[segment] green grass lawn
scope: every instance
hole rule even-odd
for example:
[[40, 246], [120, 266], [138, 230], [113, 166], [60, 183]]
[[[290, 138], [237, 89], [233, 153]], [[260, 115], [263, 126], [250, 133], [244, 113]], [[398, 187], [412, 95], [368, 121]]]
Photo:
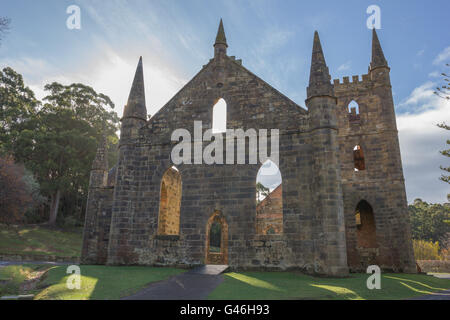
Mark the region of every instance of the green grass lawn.
[[53, 255], [61, 257], [79, 257], [81, 253], [82, 237], [82, 229], [78, 228], [70, 231], [66, 231], [42, 226], [8, 226], [0, 224], [0, 254], [19, 254], [36, 255]]
[[[236, 273], [224, 274], [225, 281], [221, 284], [209, 295], [209, 299], [221, 300], [314, 299], [330, 299], [334, 300], [345, 299], [386, 299], [390, 300], [410, 298], [444, 290], [450, 289], [450, 279], [439, 279], [432, 276], [412, 274], [382, 274], [380, 290], [370, 290], [365, 286], [369, 274], [352, 274], [347, 278], [320, 278], [292, 272], [254, 272]], [[35, 299], [64, 300], [87, 300], [118, 299], [125, 296], [131, 295], [152, 282], [161, 281], [185, 271], [181, 269], [131, 266], [81, 266], [81, 289], [68, 289], [66, 284], [69, 276], [66, 272], [68, 266], [20, 265], [0, 268], [0, 295], [35, 294]], [[24, 291], [23, 284], [42, 272], [46, 272], [39, 282]]]
[[70, 275], [66, 273], [66, 267], [61, 266], [53, 267], [49, 270], [44, 280], [38, 285], [42, 288], [37, 294], [35, 299], [66, 300], [85, 300], [89, 299], [93, 300], [116, 299], [133, 294], [150, 283], [167, 279], [172, 276], [184, 272], [185, 270], [173, 268], [163, 268], [132, 266], [85, 266], [81, 265], [81, 290], [75, 289], [71, 290], [67, 288], [66, 284], [67, 280]]
[[381, 290], [367, 290], [366, 282], [370, 274], [353, 274], [348, 278], [322, 278], [288, 272], [250, 272], [236, 273], [232, 272], [224, 275], [225, 280], [209, 295], [208, 299], [219, 300], [252, 300], [305, 299], [387, 299], [404, 299], [432, 293], [450, 288], [450, 279], [439, 279], [432, 276], [413, 274], [383, 274], [381, 280]]

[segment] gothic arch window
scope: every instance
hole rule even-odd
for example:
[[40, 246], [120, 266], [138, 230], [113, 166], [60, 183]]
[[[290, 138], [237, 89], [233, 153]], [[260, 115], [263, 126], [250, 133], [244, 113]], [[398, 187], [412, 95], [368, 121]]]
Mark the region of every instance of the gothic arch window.
[[359, 106], [356, 102], [356, 101], [353, 100], [349, 103], [348, 108], [348, 112], [349, 121], [352, 122], [356, 121], [357, 123], [360, 119], [360, 113]]
[[157, 235], [179, 235], [180, 221], [180, 211], [182, 191], [182, 184], [181, 175], [179, 171], [176, 167], [172, 166], [164, 174], [161, 181], [160, 194], [160, 201], [158, 221], [158, 228]]
[[213, 107], [212, 128], [212, 130], [213, 134], [226, 132], [227, 122], [227, 105], [224, 99], [220, 98]]
[[354, 169], [356, 171], [361, 171], [365, 170], [365, 159], [363, 150], [361, 146], [360, 145], [356, 145], [353, 149], [353, 153]]
[[361, 200], [358, 204], [355, 210], [355, 219], [357, 230], [356, 229], [357, 237], [357, 247], [364, 248], [377, 248], [376, 237], [376, 227], [374, 213], [371, 205], [365, 200]]
[[282, 180], [281, 173], [277, 165], [272, 160], [267, 160], [259, 169], [256, 179], [256, 234], [280, 234], [283, 230], [283, 210], [282, 187]]
[[359, 110], [359, 105], [355, 102], [357, 101], [353, 100], [349, 103], [348, 108], [348, 110], [350, 114], [352, 114], [359, 115], [360, 111]]

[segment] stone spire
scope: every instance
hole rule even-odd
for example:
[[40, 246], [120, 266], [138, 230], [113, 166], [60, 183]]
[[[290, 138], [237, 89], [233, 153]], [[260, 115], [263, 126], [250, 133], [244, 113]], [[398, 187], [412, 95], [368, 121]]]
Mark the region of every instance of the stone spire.
[[310, 98], [314, 96], [321, 96], [326, 95], [333, 96], [333, 89], [331, 83], [331, 79], [328, 68], [326, 64], [319, 36], [317, 31], [315, 31], [314, 36], [311, 65], [309, 86], [307, 89], [307, 97]]
[[375, 28], [373, 28], [372, 35], [372, 56], [370, 66], [370, 70], [371, 70], [378, 67], [388, 67], [388, 64], [386, 60], [377, 35]]
[[214, 46], [215, 50], [215, 57], [220, 53], [222, 53], [226, 54], [227, 48], [228, 47], [227, 43], [222, 19], [221, 18], [220, 22], [216, 38]]
[[145, 90], [144, 83], [143, 70], [142, 57], [140, 57], [131, 89], [128, 99], [127, 105], [125, 107], [123, 115], [123, 118], [139, 118], [147, 121], [147, 113], [145, 101]]
[[222, 19], [221, 18], [220, 22], [216, 38], [215, 43], [215, 45], [219, 44], [223, 44], [227, 46], [228, 47], [227, 43]]
[[106, 171], [108, 170], [107, 149], [107, 140], [106, 135], [104, 135], [97, 149], [96, 155], [93, 162], [92, 166], [92, 170], [101, 170]]

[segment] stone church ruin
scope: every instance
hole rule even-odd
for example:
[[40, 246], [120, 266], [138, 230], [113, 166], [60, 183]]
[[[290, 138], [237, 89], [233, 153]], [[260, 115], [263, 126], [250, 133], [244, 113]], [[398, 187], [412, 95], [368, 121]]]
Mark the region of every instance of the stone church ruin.
[[[372, 56], [367, 74], [331, 81], [318, 33], [314, 34], [310, 76], [305, 107], [298, 105], [244, 67], [241, 60], [227, 54], [228, 45], [221, 20], [214, 47], [214, 57], [164, 106], [148, 120], [144, 90], [143, 63], [140, 59], [121, 122], [118, 163], [109, 171], [105, 145], [100, 145], [92, 166], [82, 250], [82, 264], [177, 266], [188, 267], [205, 264], [227, 264], [233, 270], [300, 270], [307, 273], [342, 276], [351, 271], [365, 271], [368, 265], [376, 264], [385, 270], [400, 272], [415, 272], [415, 267], [402, 166], [390, 79], [390, 70], [374, 28], [372, 38]], [[212, 128], [214, 106], [222, 98], [226, 103], [226, 129], [279, 129], [279, 168], [283, 183], [261, 205], [255, 201], [256, 176], [262, 164], [174, 164], [171, 159], [172, 148], [171, 133], [178, 128], [186, 128], [193, 135], [194, 121], [202, 121], [203, 131]]]

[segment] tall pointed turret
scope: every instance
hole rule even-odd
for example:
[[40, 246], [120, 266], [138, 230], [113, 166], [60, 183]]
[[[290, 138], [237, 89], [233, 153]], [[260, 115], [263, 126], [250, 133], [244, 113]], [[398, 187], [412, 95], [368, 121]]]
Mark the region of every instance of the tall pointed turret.
[[145, 92], [143, 72], [143, 68], [142, 57], [140, 57], [131, 89], [128, 99], [127, 105], [125, 107], [124, 111], [123, 118], [131, 117], [140, 118], [146, 120], [147, 116], [147, 112], [145, 102]]
[[223, 44], [227, 46], [228, 46], [227, 43], [225, 34], [223, 24], [223, 22], [221, 18], [220, 22], [217, 35], [216, 38], [215, 45], [218, 44]]
[[326, 64], [319, 36], [317, 31], [315, 31], [314, 36], [311, 65], [309, 86], [307, 89], [307, 97], [310, 98], [314, 96], [330, 95], [331, 97], [333, 94], [333, 89], [331, 83], [331, 79], [328, 68]]
[[[316, 253], [316, 260], [321, 262], [324, 267], [324, 273], [339, 276], [348, 274], [345, 233], [342, 191], [339, 156], [339, 148], [337, 116], [337, 100], [334, 96], [334, 90], [328, 68], [326, 64], [318, 33], [316, 30], [314, 36], [309, 86], [307, 90], [307, 98], [305, 102], [308, 108], [309, 118], [310, 135], [312, 150], [313, 168], [316, 168], [313, 182], [311, 186], [313, 190], [313, 200], [316, 214], [320, 222], [315, 232], [323, 234], [323, 250], [328, 250], [334, 254], [322, 256], [320, 248]], [[329, 202], [325, 199], [334, 199]]]
[[375, 28], [373, 28], [372, 35], [372, 56], [370, 66], [370, 70], [373, 70], [374, 68], [381, 67], [388, 67], [388, 65], [387, 60], [386, 60], [379, 40], [376, 32]]
[[227, 43], [222, 19], [221, 18], [220, 22], [216, 38], [214, 46], [215, 52], [215, 57], [216, 57], [221, 53], [225, 54], [226, 56], [227, 47], [228, 47]]
[[138, 138], [138, 130], [146, 123], [147, 117], [147, 112], [145, 100], [145, 93], [142, 58], [140, 56], [135, 75], [126, 106], [125, 105], [123, 116], [121, 120], [121, 130], [119, 147], [120, 146], [129, 142], [130, 140]]

